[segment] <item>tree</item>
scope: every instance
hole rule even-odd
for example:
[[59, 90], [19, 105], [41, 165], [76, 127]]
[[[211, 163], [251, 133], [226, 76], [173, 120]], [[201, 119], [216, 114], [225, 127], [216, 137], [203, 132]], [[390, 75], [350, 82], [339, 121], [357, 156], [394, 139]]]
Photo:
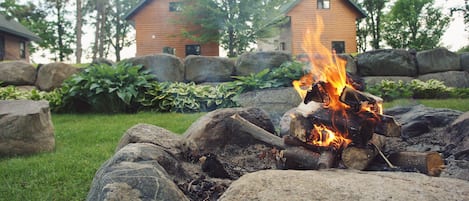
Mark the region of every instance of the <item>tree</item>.
[[76, 23], [75, 27], [76, 39], [76, 48], [75, 52], [76, 58], [76, 63], [81, 63], [82, 51], [82, 36], [83, 30], [82, 32], [83, 18], [83, 7], [82, 0], [76, 0]]
[[[365, 19], [365, 21], [362, 21], [357, 30], [357, 34], [359, 38], [359, 46], [361, 50], [366, 50], [366, 43], [368, 36], [371, 36], [370, 46], [374, 49], [380, 49], [381, 34], [381, 30], [382, 22], [381, 20], [383, 15], [383, 10], [386, 4], [390, 0], [363, 0], [358, 4], [363, 8], [364, 8], [368, 15]], [[363, 40], [365, 44], [360, 44]]]
[[280, 7], [288, 2], [288, 0], [184, 0], [184, 8], [182, 12], [181, 22], [195, 29], [185, 30], [183, 34], [186, 37], [201, 43], [212, 42], [219, 42], [223, 48], [228, 49], [228, 57], [233, 57], [246, 51], [246, 49], [258, 39], [272, 36], [276, 26], [284, 22], [285, 17], [280, 12]]
[[451, 16], [458, 12], [463, 14], [464, 20], [464, 22], [466, 26], [466, 31], [469, 27], [469, 5], [468, 0], [464, 0], [465, 4], [464, 6], [455, 7], [450, 9], [451, 13]]
[[125, 47], [131, 45], [132, 40], [127, 37], [127, 35], [131, 28], [130, 24], [124, 19], [125, 14], [129, 12], [138, 2], [138, 0], [119, 0], [111, 2], [110, 8], [113, 8], [109, 10], [107, 23], [106, 27], [109, 27], [108, 34], [109, 38], [105, 41], [111, 45], [114, 50], [116, 57], [116, 61], [120, 61], [121, 57], [120, 53], [124, 46]]
[[54, 28], [53, 26], [54, 33], [56, 37], [56, 42], [51, 44], [51, 52], [56, 54], [54, 60], [64, 61], [67, 57], [73, 53], [73, 50], [69, 44], [73, 44], [73, 38], [74, 34], [69, 30], [73, 30], [72, 26], [70, 21], [64, 17], [70, 13], [66, 8], [68, 0], [46, 0], [47, 8], [49, 8], [51, 12], [56, 19], [52, 21]]
[[385, 15], [385, 19], [383, 25], [383, 37], [388, 45], [389, 45], [393, 48], [413, 48], [419, 50], [429, 49], [437, 47], [445, 30], [449, 23], [449, 17], [444, 15], [441, 11], [433, 7], [433, 0], [397, 0], [391, 9], [389, 13]]

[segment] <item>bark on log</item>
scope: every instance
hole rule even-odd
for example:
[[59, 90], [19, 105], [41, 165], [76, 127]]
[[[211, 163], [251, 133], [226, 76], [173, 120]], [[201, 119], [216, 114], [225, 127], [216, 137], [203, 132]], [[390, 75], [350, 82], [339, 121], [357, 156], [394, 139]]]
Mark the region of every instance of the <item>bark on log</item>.
[[378, 155], [379, 151], [374, 146], [378, 147], [381, 149], [384, 145], [385, 141], [385, 137], [380, 135], [374, 134], [372, 139], [368, 142], [374, 145], [369, 145], [362, 147], [353, 146], [349, 146], [343, 150], [342, 155], [342, 161], [344, 165], [348, 168], [356, 169], [358, 170], [362, 170], [366, 169], [373, 159]]
[[436, 152], [399, 152], [390, 154], [389, 159], [393, 164], [402, 168], [415, 168], [420, 172], [432, 176], [439, 176], [444, 168], [444, 162], [440, 154]]
[[283, 150], [280, 152], [280, 156], [284, 162], [284, 168], [286, 169], [309, 170], [314, 170], [319, 169], [319, 160], [321, 155], [319, 153], [315, 152], [312, 151], [300, 146], [296, 147], [288, 147], [287, 149]]
[[280, 149], [284, 149], [285, 147], [282, 138], [279, 137], [272, 133], [268, 132], [254, 124], [245, 119], [238, 114], [235, 114], [230, 117], [234, 120], [234, 123], [238, 125], [238, 129], [241, 131], [245, 132], [252, 136], [254, 138], [269, 145], [276, 147]]

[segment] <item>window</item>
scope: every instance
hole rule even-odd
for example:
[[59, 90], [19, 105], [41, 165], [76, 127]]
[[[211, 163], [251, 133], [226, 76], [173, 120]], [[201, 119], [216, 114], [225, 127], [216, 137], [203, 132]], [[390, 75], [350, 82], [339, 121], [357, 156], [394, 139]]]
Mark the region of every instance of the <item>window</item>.
[[163, 47], [163, 53], [165, 53], [175, 55], [176, 51], [176, 49], [171, 47]]
[[3, 61], [4, 60], [5, 52], [5, 41], [3, 36], [0, 36], [0, 61]]
[[21, 59], [25, 59], [26, 57], [26, 45], [25, 41], [21, 41], [19, 44], [19, 54], [21, 55], [19, 55]]
[[182, 11], [182, 2], [169, 2], [169, 11], [172, 12], [178, 12]]
[[332, 41], [332, 50], [336, 52], [335, 53], [339, 54], [344, 53], [345, 53], [345, 42], [343, 41]]
[[186, 51], [186, 56], [191, 55], [201, 55], [201, 49], [200, 45], [186, 45], [185, 49]]
[[278, 48], [282, 51], [285, 51], [286, 49], [286, 43], [284, 42], [280, 42], [279, 44], [280, 48]]
[[320, 9], [329, 9], [330, 7], [330, 0], [317, 0], [317, 8]]

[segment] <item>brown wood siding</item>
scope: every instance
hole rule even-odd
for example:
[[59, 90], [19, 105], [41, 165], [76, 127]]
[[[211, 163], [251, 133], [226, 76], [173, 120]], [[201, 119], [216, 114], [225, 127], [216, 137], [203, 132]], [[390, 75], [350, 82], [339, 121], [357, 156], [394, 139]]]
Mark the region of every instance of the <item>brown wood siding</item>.
[[[4, 37], [5, 50], [5, 54], [4, 55], [3, 60], [22, 60], [28, 62], [29, 62], [29, 54], [28, 41], [20, 37], [18, 37], [8, 34], [4, 33], [0, 33], [0, 35]], [[25, 43], [26, 53], [25, 58], [20, 58], [20, 42], [21, 42], [24, 41]]]
[[[132, 19], [135, 23], [136, 35], [136, 44], [137, 48], [136, 52], [136, 56], [140, 56], [158, 53], [162, 53], [164, 47], [176, 48], [176, 56], [183, 58], [185, 57], [185, 45], [199, 44], [195, 42], [181, 37], [181, 33], [183, 26], [174, 24], [172, 21], [177, 19], [178, 12], [169, 12], [169, 2], [173, 2], [176, 0], [153, 0], [143, 7], [139, 12], [134, 15]], [[219, 48], [217, 43], [206, 44], [201, 45], [201, 54], [205, 56], [219, 56]]]
[[330, 50], [332, 41], [345, 41], [345, 53], [352, 53], [357, 51], [356, 34], [356, 20], [360, 15], [354, 10], [343, 0], [330, 0], [330, 9], [317, 9], [317, 0], [304, 0], [294, 7], [287, 15], [291, 17], [292, 41], [292, 55], [296, 55], [304, 52], [302, 47], [304, 35], [309, 28], [313, 33], [316, 26], [316, 16], [318, 15], [322, 17], [324, 24], [324, 29], [322, 34], [320, 43]]

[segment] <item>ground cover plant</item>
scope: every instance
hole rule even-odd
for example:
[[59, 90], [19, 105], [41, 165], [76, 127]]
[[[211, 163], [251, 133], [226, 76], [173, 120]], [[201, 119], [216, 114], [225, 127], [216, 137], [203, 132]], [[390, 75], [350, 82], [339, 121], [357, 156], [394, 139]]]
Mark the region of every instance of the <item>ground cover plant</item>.
[[126, 130], [138, 123], [146, 123], [163, 127], [176, 133], [183, 133], [191, 123], [205, 113], [184, 114], [178, 113], [147, 113], [106, 115], [102, 114], [51, 114], [55, 130], [56, 148], [53, 153], [46, 153], [29, 156], [0, 158], [0, 201], [23, 201], [27, 200], [42, 201], [51, 201], [55, 200], [72, 201], [85, 200], [95, 173], [106, 160], [112, 156], [119, 140]]

